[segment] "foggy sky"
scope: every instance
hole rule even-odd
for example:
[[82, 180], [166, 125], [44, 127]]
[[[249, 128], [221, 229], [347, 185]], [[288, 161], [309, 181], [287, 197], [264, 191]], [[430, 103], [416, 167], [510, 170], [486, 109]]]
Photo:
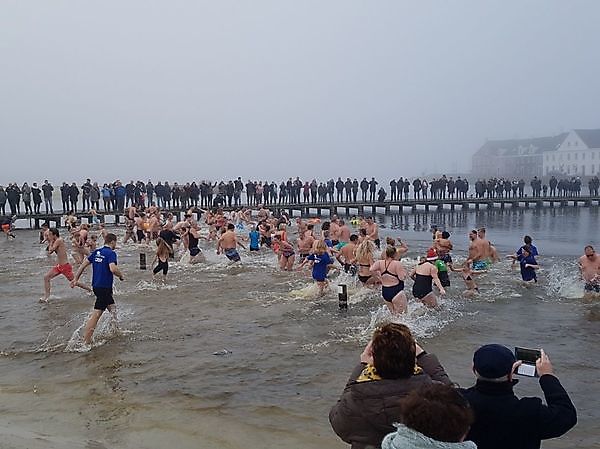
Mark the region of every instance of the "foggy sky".
[[277, 180], [297, 175], [303, 177], [374, 176], [380, 179], [434, 172], [453, 172], [470, 170], [470, 156], [488, 139], [552, 135], [574, 128], [600, 128], [600, 64], [598, 60], [600, 1], [421, 1], [198, 1], [4, 1], [0, 2], [0, 149], [2, 156], [0, 182], [54, 180], [168, 179], [174, 181], [241, 177]]

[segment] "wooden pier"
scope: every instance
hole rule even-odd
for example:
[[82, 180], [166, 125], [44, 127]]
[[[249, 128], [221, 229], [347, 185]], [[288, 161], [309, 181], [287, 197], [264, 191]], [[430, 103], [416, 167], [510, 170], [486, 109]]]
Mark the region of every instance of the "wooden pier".
[[[372, 202], [322, 202], [271, 204], [265, 204], [265, 208], [275, 212], [287, 212], [290, 216], [331, 215], [339, 214], [363, 216], [368, 215], [397, 213], [437, 210], [474, 210], [498, 208], [502, 209], [509, 208], [554, 207], [558, 206], [587, 207], [600, 205], [600, 197], [584, 196], [577, 197], [534, 197], [512, 198], [478, 198], [456, 199], [424, 199], [396, 201]], [[42, 223], [47, 223], [51, 226], [62, 227], [65, 213], [18, 215], [17, 220], [28, 220], [30, 228], [38, 229]], [[98, 211], [97, 216], [100, 222], [108, 224], [121, 224], [124, 220], [122, 212], [111, 211], [107, 212]], [[179, 209], [162, 209], [163, 212], [171, 212], [179, 221], [186, 211]], [[83, 221], [92, 224], [93, 218], [91, 214], [85, 213], [74, 214]], [[240, 207], [222, 207], [223, 210], [232, 210]], [[243, 207], [253, 207], [244, 204]]]

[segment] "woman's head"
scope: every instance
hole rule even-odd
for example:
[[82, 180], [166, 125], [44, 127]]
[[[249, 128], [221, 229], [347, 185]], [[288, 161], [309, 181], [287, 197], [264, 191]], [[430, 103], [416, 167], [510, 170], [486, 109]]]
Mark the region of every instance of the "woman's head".
[[396, 245], [395, 244], [395, 239], [391, 237], [387, 237], [386, 240], [386, 244], [392, 246]]
[[386, 258], [394, 258], [396, 254], [396, 248], [393, 246], [387, 246], [385, 252]]
[[374, 249], [374, 245], [370, 240], [365, 240], [359, 244], [356, 248], [355, 252], [356, 256], [359, 261], [368, 259], [372, 257]]
[[313, 248], [312, 248], [314, 253], [320, 255], [324, 254], [327, 250], [327, 246], [324, 240], [316, 240], [313, 244]]
[[409, 328], [402, 324], [390, 323], [374, 331], [372, 346], [373, 362], [378, 374], [383, 378], [387, 379], [408, 378], [413, 375], [416, 361], [416, 354], [415, 341]]
[[430, 384], [413, 391], [401, 400], [402, 423], [408, 427], [419, 432], [424, 435], [438, 441], [447, 442], [460, 442], [464, 440], [474, 419], [473, 413], [468, 402], [455, 388], [442, 384]]

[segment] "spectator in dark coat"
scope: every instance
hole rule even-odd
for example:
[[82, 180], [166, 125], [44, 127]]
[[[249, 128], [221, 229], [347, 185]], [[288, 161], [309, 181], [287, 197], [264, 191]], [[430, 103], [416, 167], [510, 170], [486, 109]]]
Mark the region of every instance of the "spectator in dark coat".
[[466, 439], [476, 442], [478, 449], [540, 449], [541, 440], [559, 437], [575, 426], [577, 419], [576, 410], [567, 393], [554, 373], [550, 360], [542, 349], [541, 358], [536, 361], [536, 369], [539, 376], [539, 382], [548, 405], [544, 405], [541, 399], [536, 397], [518, 398], [513, 391], [513, 387], [519, 381], [513, 379], [513, 373], [521, 363], [515, 359], [512, 351], [502, 345], [493, 344], [483, 346], [475, 352], [473, 360], [473, 370], [477, 378], [476, 385], [462, 392], [474, 409], [475, 421]]

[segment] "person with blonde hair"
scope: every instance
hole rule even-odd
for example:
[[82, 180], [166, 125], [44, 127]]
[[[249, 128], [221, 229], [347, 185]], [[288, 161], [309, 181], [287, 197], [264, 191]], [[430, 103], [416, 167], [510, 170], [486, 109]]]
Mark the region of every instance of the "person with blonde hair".
[[152, 263], [152, 267], [156, 262], [157, 264], [152, 271], [153, 275], [153, 279], [161, 270], [163, 275], [162, 279], [165, 280], [168, 272], [169, 265], [168, 263], [171, 252], [170, 246], [160, 237], [156, 241], [158, 246], [155, 255], [155, 257]]
[[379, 283], [379, 277], [370, 271], [371, 266], [374, 264], [374, 255], [375, 246], [373, 242], [365, 238], [355, 249], [356, 262], [358, 265], [358, 279], [366, 286], [375, 285]]
[[311, 254], [308, 255], [300, 265], [299, 268], [303, 267], [308, 261], [312, 262], [312, 277], [316, 282], [319, 288], [320, 295], [324, 295], [328, 283], [327, 278], [328, 267], [333, 264], [333, 260], [330, 256], [328, 252], [327, 246], [323, 240], [316, 240], [313, 245]]

